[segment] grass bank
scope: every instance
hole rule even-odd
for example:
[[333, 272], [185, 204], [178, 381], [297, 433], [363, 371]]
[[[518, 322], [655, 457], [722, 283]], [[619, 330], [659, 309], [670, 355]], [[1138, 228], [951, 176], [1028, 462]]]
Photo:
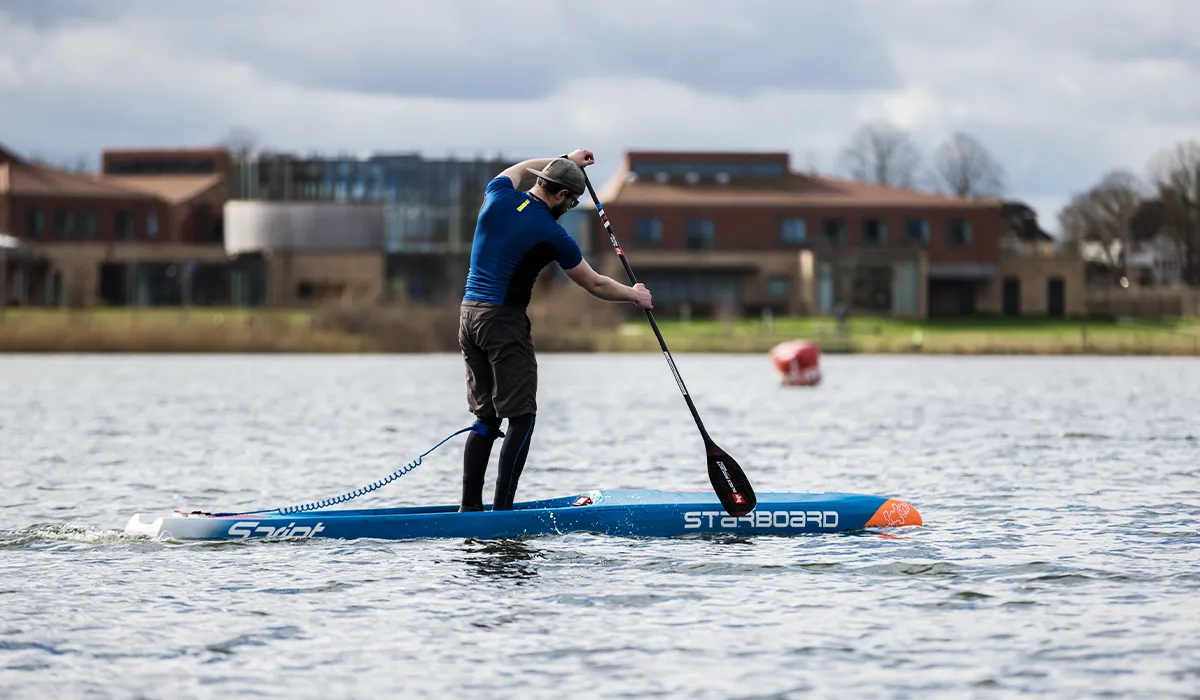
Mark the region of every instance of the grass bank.
[[[1015, 319], [992, 318], [913, 321], [866, 318], [851, 319], [843, 327], [830, 318], [785, 318], [766, 323], [760, 320], [680, 322], [667, 321], [659, 324], [673, 352], [765, 352], [779, 342], [797, 337], [819, 342], [824, 352], [962, 354], [1013, 354], [1200, 355], [1200, 319], [1173, 319], [1156, 321]], [[657, 351], [657, 343], [646, 323], [623, 325], [619, 334], [607, 340], [604, 349], [616, 351]]]
[[448, 322], [430, 311], [405, 314], [375, 310], [369, 313], [343, 312], [212, 309], [106, 309], [89, 311], [24, 309], [0, 314], [0, 352], [150, 352], [305, 353], [422, 352], [445, 350], [436, 340], [436, 330]]
[[[0, 315], [0, 352], [130, 352], [327, 353], [456, 352], [457, 308], [434, 309], [417, 307], [349, 310], [279, 311], [270, 310], [190, 309], [7, 310]], [[802, 338], [819, 341], [824, 352], [966, 354], [1075, 354], [1200, 355], [1200, 320], [1178, 319], [1159, 321], [1061, 321], [1037, 319], [963, 319], [914, 322], [856, 317], [843, 326], [828, 318], [782, 318], [766, 323], [760, 320], [682, 322], [665, 320], [659, 323], [673, 352], [764, 352], [783, 340]], [[531, 309], [537, 346], [542, 351], [658, 352], [657, 342], [644, 320], [635, 318], [622, 323], [611, 314], [611, 306], [592, 315], [567, 306]]]

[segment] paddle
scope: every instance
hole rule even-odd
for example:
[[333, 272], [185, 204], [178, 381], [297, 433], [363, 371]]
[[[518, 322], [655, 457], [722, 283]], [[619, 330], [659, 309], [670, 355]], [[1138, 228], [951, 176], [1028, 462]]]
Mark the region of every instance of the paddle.
[[[685, 401], [704, 441], [707, 457], [709, 479], [724, 508], [730, 515], [741, 516], [751, 512], [756, 507], [756, 498], [752, 486], [737, 462], [714, 442], [707, 432], [689, 394], [651, 311], [647, 309], [645, 313], [658, 341]], [[621, 248], [601, 203], [585, 173], [585, 185], [597, 209], [600, 219], [623, 265], [631, 284], [638, 284], [637, 279]]]

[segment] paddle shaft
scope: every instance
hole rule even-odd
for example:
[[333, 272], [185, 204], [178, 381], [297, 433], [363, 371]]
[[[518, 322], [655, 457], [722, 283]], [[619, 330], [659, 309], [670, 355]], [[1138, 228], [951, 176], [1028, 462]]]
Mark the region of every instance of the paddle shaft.
[[[679, 388], [703, 439], [707, 446], [715, 446], [706, 430], [695, 406], [677, 368], [664, 338], [655, 320], [651, 310], [643, 309], [662, 350]], [[637, 285], [638, 281], [617, 239], [602, 205], [585, 173], [585, 184], [599, 214], [600, 219], [632, 285]]]

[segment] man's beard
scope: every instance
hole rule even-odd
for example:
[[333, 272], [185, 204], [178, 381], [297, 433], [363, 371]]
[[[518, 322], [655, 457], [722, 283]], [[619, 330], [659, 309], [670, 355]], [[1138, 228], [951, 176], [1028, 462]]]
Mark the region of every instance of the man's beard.
[[571, 209], [569, 201], [564, 201], [554, 207], [551, 211], [552, 216], [556, 221]]

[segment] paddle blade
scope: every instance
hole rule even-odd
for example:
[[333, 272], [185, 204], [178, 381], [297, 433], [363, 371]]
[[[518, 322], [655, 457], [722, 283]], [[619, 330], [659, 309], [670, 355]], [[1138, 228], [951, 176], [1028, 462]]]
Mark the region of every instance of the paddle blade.
[[753, 511], [757, 502], [753, 489], [742, 469], [731, 456], [715, 444], [709, 443], [706, 447], [710, 481], [724, 508], [731, 516], [739, 517]]

